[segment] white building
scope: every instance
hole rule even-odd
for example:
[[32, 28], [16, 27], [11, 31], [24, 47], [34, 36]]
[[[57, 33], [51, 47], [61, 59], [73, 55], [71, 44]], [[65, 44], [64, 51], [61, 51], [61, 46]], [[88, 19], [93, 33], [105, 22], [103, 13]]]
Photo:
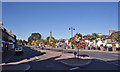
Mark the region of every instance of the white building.
[[103, 34], [99, 33], [97, 34], [100, 36]]

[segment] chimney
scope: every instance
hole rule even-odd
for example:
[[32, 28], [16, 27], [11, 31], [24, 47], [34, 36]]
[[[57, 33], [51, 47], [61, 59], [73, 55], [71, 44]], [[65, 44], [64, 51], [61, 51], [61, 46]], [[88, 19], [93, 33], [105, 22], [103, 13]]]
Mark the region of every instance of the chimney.
[[2, 30], [3, 28], [3, 24], [1, 20], [0, 23]]
[[110, 37], [112, 33], [116, 31], [114, 30], [109, 30], [109, 35]]

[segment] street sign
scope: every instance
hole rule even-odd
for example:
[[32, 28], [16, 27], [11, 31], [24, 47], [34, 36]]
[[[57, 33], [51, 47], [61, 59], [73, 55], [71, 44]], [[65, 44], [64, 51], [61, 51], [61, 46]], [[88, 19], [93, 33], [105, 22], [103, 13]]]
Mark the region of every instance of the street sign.
[[77, 52], [74, 52], [74, 55], [77, 55]]

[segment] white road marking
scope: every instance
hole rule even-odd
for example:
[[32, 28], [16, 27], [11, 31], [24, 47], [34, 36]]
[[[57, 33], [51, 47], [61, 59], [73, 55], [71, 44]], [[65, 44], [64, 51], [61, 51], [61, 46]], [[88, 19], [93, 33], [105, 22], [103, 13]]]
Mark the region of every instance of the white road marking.
[[29, 66], [25, 69], [26, 71], [30, 69], [30, 65], [27, 65]]
[[113, 63], [107, 62], [105, 63], [110, 64], [111, 64]]
[[10, 56], [12, 57], [10, 57], [5, 61], [7, 62], [14, 56]]
[[35, 57], [36, 59], [40, 59], [36, 56]]
[[76, 67], [69, 69], [70, 70], [74, 70], [79, 68], [80, 67]]

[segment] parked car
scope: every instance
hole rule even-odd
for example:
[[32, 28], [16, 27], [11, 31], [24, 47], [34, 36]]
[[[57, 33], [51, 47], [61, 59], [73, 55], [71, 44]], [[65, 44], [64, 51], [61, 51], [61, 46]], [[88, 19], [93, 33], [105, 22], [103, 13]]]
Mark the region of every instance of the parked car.
[[15, 49], [15, 54], [23, 54], [23, 47], [18, 47], [16, 48]]
[[112, 51], [112, 47], [108, 47], [108, 50], [111, 51]]

